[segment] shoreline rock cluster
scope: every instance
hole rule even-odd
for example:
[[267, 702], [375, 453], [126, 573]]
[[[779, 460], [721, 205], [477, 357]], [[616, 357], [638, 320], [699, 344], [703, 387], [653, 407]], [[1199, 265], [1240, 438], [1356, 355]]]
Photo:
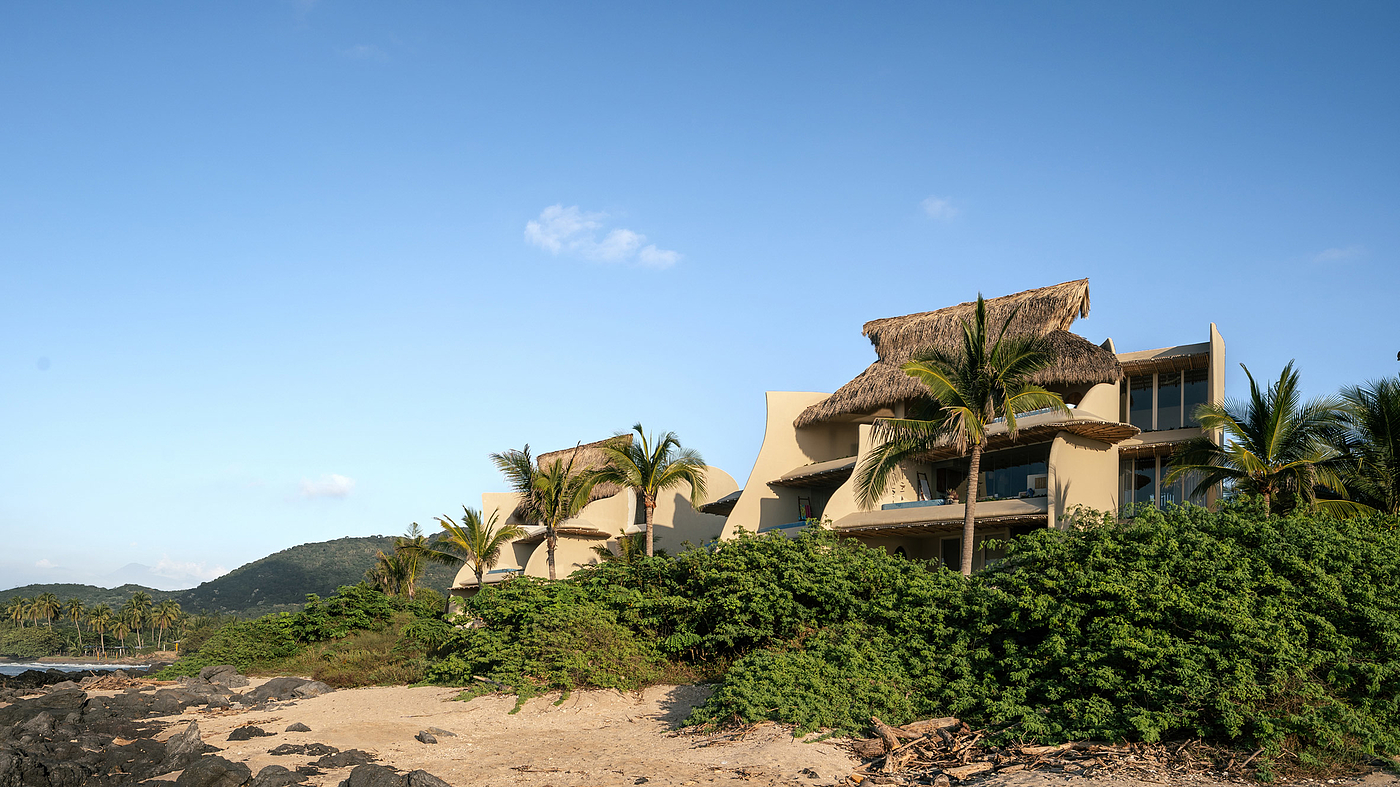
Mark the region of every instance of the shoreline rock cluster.
[[[404, 775], [384, 766], [370, 764], [374, 756], [358, 750], [340, 751], [324, 744], [284, 745], [271, 752], [314, 754], [321, 758], [295, 770], [276, 765], [266, 766], [255, 777], [247, 766], [219, 756], [221, 749], [203, 740], [197, 721], [190, 721], [163, 742], [155, 738], [171, 724], [156, 719], [180, 714], [188, 709], [264, 708], [274, 703], [317, 696], [334, 690], [322, 682], [290, 677], [275, 678], [245, 692], [235, 691], [251, 683], [231, 665], [204, 668], [199, 676], [183, 678], [175, 685], [135, 684], [111, 696], [90, 695], [85, 689], [102, 682], [109, 688], [112, 671], [73, 673], [34, 670], [7, 678], [0, 692], [0, 729], [0, 787], [111, 787], [146, 783], [150, 778], [179, 771], [175, 787], [288, 787], [330, 769], [354, 767], [345, 787], [445, 787], [445, 783], [422, 771]], [[255, 727], [242, 727], [228, 737], [232, 741], [275, 735]], [[167, 780], [148, 784], [168, 787]], [[132, 678], [130, 671], [117, 678]]]

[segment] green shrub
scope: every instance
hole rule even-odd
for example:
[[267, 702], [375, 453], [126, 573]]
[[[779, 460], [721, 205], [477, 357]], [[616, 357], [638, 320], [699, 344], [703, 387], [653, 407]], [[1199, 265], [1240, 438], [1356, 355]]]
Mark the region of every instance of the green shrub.
[[61, 653], [65, 646], [64, 637], [48, 628], [29, 627], [0, 629], [0, 657], [30, 660]]

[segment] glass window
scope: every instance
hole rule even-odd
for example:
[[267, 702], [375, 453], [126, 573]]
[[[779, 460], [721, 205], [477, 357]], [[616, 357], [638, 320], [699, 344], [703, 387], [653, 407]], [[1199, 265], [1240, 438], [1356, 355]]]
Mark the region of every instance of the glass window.
[[1129, 377], [1129, 423], [1145, 432], [1153, 430], [1152, 413], [1153, 378], [1151, 374]]
[[959, 571], [961, 568], [961, 537], [945, 538], [941, 540], [941, 556], [945, 566], [954, 571]]
[[1133, 485], [1134, 485], [1134, 494], [1132, 502], [1152, 504], [1155, 502], [1156, 488], [1156, 457], [1140, 457], [1135, 462]]
[[1120, 509], [1125, 509], [1133, 503], [1136, 490], [1134, 484], [1135, 475], [1134, 468], [1134, 459], [1122, 459], [1120, 463], [1119, 490], [1118, 500]]
[[1195, 417], [1196, 408], [1200, 405], [1206, 403], [1208, 396], [1208, 370], [1204, 369], [1186, 371], [1183, 376], [1183, 391], [1184, 423], [1188, 426], [1198, 426], [1199, 424]]
[[1176, 429], [1181, 427], [1181, 375], [1178, 371], [1157, 374], [1158, 395], [1157, 400], [1157, 416], [1156, 429], [1161, 430]]
[[1161, 459], [1160, 480], [1159, 507], [1164, 507], [1169, 504], [1181, 505], [1184, 501], [1183, 493], [1183, 485], [1181, 479], [1168, 483], [1166, 479], [1169, 472], [1169, 459], [1165, 457]]

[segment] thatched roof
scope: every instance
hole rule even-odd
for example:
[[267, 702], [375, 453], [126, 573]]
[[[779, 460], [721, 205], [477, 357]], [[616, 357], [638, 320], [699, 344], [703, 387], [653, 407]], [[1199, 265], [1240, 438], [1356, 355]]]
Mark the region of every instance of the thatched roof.
[[[536, 460], [539, 467], [544, 468], [557, 461], [567, 465], [577, 449], [577, 455], [572, 465], [575, 472], [600, 468], [605, 462], [605, 456], [599, 448], [603, 446], [621, 447], [631, 444], [633, 436], [630, 432], [602, 440], [580, 445], [575, 448], [570, 448], [539, 454]], [[594, 501], [613, 496], [619, 492], [620, 488], [613, 484], [598, 484], [592, 491], [590, 500]]]
[[[798, 428], [845, 415], [866, 414], [926, 395], [926, 388], [902, 371], [901, 365], [919, 353], [935, 346], [956, 352], [961, 339], [961, 322], [972, 318], [975, 301], [937, 311], [871, 321], [865, 324], [864, 333], [875, 347], [879, 360], [823, 401], [806, 409], [794, 422]], [[987, 300], [988, 318], [993, 325], [999, 325], [1016, 305], [1021, 307], [1008, 332], [1013, 335], [1043, 335], [1057, 359], [1053, 366], [1032, 378], [1034, 383], [1069, 385], [1117, 382], [1123, 374], [1114, 353], [1066, 330], [1080, 316], [1087, 315], [1089, 307], [1088, 279], [1084, 279]]]
[[[864, 325], [862, 334], [871, 340], [881, 361], [900, 365], [920, 352], [933, 347], [956, 351], [962, 338], [961, 323], [972, 319], [976, 303], [972, 301], [930, 312], [873, 320]], [[989, 324], [999, 327], [1014, 308], [1020, 308], [1008, 332], [1011, 335], [1043, 335], [1052, 331], [1067, 331], [1078, 317], [1087, 317], [1090, 306], [1088, 279], [1081, 279], [986, 300]]]

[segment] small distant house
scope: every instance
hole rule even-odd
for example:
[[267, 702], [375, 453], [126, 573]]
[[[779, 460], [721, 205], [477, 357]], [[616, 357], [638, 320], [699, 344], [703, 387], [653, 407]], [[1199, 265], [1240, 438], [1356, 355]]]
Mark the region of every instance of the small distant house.
[[[575, 517], [557, 528], [556, 575], [562, 579], [580, 568], [597, 564], [603, 559], [594, 548], [601, 546], [616, 554], [619, 550], [619, 538], [645, 533], [645, 510], [638, 493], [609, 484], [594, 486], [589, 504]], [[500, 521], [521, 525], [526, 533], [503, 550], [497, 566], [483, 578], [489, 585], [519, 575], [548, 577], [545, 527], [522, 516], [519, 496], [514, 493], [487, 493], [482, 495], [482, 513], [486, 519], [497, 513]], [[662, 493], [654, 515], [654, 548], [678, 554], [686, 541], [697, 545], [720, 538], [726, 518], [692, 509], [688, 485]], [[601, 446], [618, 443], [629, 444], [633, 435], [628, 434], [539, 455], [535, 460], [543, 468], [557, 461], [568, 464], [572, 456], [575, 470], [595, 469], [605, 461]], [[712, 500], [731, 494], [739, 488], [733, 477], [718, 468], [706, 467], [706, 486]], [[452, 586], [453, 595], [469, 595], [476, 591], [476, 576], [465, 564], [459, 571]]]

